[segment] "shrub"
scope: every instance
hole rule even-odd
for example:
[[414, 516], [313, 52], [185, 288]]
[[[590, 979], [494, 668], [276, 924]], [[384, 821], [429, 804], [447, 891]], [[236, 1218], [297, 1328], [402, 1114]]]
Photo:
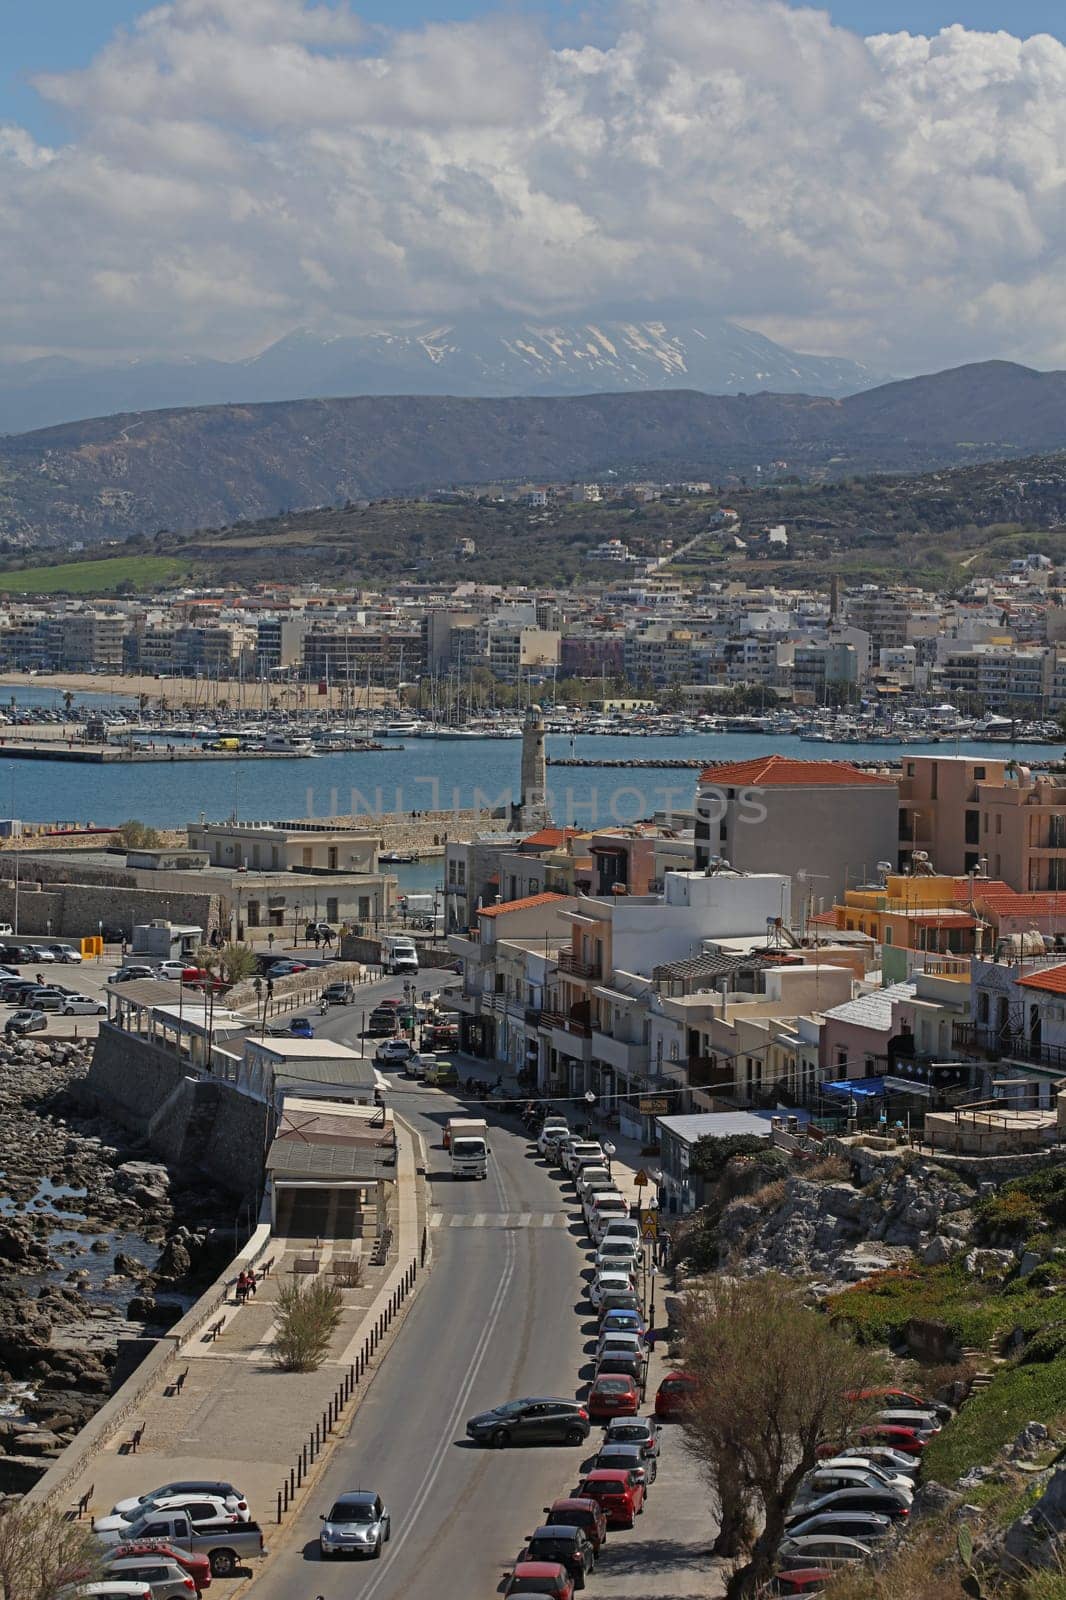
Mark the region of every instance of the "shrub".
[[305, 1286], [295, 1283], [282, 1289], [278, 1299], [279, 1314], [276, 1334], [271, 1347], [272, 1358], [277, 1366], [286, 1371], [305, 1372], [317, 1370], [328, 1353], [332, 1337], [340, 1321], [343, 1309], [343, 1297], [339, 1287], [321, 1280], [312, 1280]]
[[1008, 1186], [981, 1202], [975, 1209], [975, 1221], [979, 1238], [988, 1243], [1002, 1236], [1026, 1238], [1042, 1220], [1041, 1208], [1032, 1197], [1018, 1189]]
[[788, 1188], [786, 1179], [780, 1178], [765, 1184], [754, 1192], [749, 1198], [752, 1203], [768, 1211], [775, 1210], [783, 1204]]
[[801, 1169], [801, 1174], [806, 1181], [819, 1182], [837, 1182], [849, 1180], [850, 1168], [844, 1158], [836, 1155], [828, 1155]]
[[74, 1585], [97, 1579], [102, 1575], [102, 1553], [89, 1525], [74, 1521], [68, 1522], [62, 1512], [49, 1504], [29, 1504], [24, 1502], [0, 1515], [0, 1600], [54, 1600], [74, 1592]]

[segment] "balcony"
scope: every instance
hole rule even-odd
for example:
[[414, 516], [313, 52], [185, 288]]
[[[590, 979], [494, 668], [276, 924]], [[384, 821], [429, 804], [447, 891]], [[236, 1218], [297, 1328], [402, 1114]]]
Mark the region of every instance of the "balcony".
[[688, 1087], [705, 1089], [716, 1088], [727, 1090], [733, 1087], [734, 1065], [732, 1061], [711, 1056], [689, 1055], [686, 1065]]
[[647, 1072], [649, 1063], [649, 1046], [642, 1041], [628, 1042], [599, 1031], [592, 1031], [592, 1053], [595, 1058], [616, 1071], [630, 1077]]
[[994, 1061], [1016, 1061], [1043, 1067], [1066, 1074], [1066, 1046], [1045, 1044], [1020, 1032], [967, 1022], [953, 1024], [953, 1048], [977, 1051]]
[[602, 977], [602, 966], [600, 962], [585, 962], [574, 957], [571, 951], [561, 950], [558, 956], [558, 967], [560, 971], [582, 979], [599, 981]]

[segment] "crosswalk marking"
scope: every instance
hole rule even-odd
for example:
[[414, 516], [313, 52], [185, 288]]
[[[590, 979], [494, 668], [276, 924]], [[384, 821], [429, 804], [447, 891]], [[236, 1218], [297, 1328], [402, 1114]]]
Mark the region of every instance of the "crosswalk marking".
[[566, 1212], [524, 1213], [446, 1213], [434, 1210], [429, 1217], [429, 1226], [434, 1229], [447, 1228], [545, 1229], [568, 1227], [570, 1219]]

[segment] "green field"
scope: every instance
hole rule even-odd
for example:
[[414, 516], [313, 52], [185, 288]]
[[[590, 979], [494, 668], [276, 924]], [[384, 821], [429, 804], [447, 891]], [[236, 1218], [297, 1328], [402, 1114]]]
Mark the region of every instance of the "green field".
[[160, 556], [138, 555], [72, 563], [18, 568], [0, 572], [0, 593], [45, 594], [65, 592], [88, 595], [114, 592], [121, 584], [128, 584], [135, 590], [160, 588], [175, 582], [188, 571], [187, 564], [178, 559]]

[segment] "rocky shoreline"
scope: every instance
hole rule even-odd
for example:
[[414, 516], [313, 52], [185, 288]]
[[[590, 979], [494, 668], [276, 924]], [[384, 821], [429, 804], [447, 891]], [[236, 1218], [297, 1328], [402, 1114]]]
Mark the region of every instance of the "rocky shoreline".
[[228, 1200], [195, 1175], [168, 1172], [124, 1131], [105, 1123], [81, 1088], [91, 1057], [91, 1042], [0, 1041], [0, 1493], [28, 1489], [111, 1393], [119, 1338], [155, 1338], [182, 1315], [201, 1285], [211, 1280], [233, 1251]]

